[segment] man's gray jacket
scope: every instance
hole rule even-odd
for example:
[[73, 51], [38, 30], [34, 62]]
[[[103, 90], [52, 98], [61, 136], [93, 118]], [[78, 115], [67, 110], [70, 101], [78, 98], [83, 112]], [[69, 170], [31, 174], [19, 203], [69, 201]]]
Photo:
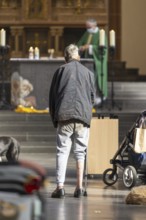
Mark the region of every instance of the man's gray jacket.
[[57, 125], [59, 121], [78, 120], [90, 126], [90, 124], [92, 116], [92, 108], [94, 103], [95, 91], [95, 84], [94, 75], [89, 69], [82, 65], [79, 61], [75, 60], [71, 60], [71, 61], [64, 65], [60, 66], [54, 74], [51, 85], [50, 89], [49, 98], [49, 111], [55, 128]]

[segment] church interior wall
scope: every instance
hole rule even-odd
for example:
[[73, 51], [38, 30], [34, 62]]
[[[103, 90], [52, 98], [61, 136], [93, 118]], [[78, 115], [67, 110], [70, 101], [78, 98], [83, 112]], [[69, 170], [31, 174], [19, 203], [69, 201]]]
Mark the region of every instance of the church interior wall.
[[145, 27], [146, 15], [145, 11], [146, 7], [146, 1], [144, 0], [122, 0], [121, 3], [121, 15], [122, 13], [121, 20], [121, 35], [122, 33], [121, 40], [121, 59], [126, 61], [127, 68], [128, 67], [139, 68], [139, 74], [144, 75], [146, 75], [146, 29]]

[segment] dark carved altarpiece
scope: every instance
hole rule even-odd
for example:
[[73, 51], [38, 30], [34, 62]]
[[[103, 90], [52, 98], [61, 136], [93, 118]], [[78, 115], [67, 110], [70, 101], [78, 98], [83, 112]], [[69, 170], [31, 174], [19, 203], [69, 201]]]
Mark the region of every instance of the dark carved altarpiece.
[[[118, 12], [118, 20], [116, 20], [112, 19], [117, 12], [117, 5], [120, 6], [120, 0], [116, 1], [117, 0], [0, 0], [0, 28], [6, 29], [7, 35], [7, 44], [11, 46], [11, 53], [12, 57], [28, 57], [28, 50], [30, 46], [39, 47], [41, 56], [48, 56], [48, 49], [52, 47], [55, 51], [54, 56], [61, 56], [64, 54], [62, 52], [65, 46], [69, 43], [76, 42], [80, 37], [85, 29], [85, 23], [86, 19], [92, 17], [96, 19], [98, 23], [99, 27], [104, 28], [108, 32], [110, 28], [114, 29], [120, 33], [120, 16]], [[118, 40], [120, 39], [118, 36]]]

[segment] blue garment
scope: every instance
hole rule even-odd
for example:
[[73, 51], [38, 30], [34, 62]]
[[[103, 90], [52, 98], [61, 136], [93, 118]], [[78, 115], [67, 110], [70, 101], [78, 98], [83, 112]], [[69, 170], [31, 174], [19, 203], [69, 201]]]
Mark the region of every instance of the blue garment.
[[146, 162], [146, 153], [137, 153], [132, 150], [134, 149], [129, 150], [129, 153], [128, 153], [130, 165], [134, 166], [136, 169], [140, 168], [140, 166], [144, 163], [144, 159]]

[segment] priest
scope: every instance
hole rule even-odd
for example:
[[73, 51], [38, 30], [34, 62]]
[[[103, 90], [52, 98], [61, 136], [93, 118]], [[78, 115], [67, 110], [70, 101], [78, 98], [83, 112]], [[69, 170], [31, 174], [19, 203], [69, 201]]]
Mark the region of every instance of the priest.
[[[77, 44], [79, 48], [81, 58], [93, 58], [94, 60], [95, 68], [94, 66], [94, 71], [96, 80], [97, 98], [99, 101], [99, 97], [103, 99], [101, 100], [105, 100], [106, 99], [108, 95], [107, 86], [107, 40], [105, 36], [105, 45], [103, 59], [101, 56], [101, 54], [99, 48], [99, 29], [97, 25], [97, 23], [95, 19], [88, 19], [86, 22], [86, 26], [87, 30], [86, 31], [81, 38]], [[103, 60], [103, 64], [101, 61], [102, 58]]]

